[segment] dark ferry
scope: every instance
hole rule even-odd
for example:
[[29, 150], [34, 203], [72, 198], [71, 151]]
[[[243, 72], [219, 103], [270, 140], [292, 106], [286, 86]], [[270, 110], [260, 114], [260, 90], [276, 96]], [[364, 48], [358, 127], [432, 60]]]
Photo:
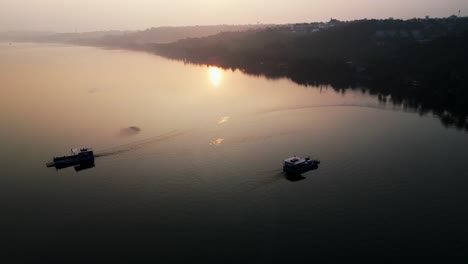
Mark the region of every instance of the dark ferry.
[[284, 162], [283, 171], [287, 173], [288, 174], [293, 174], [291, 175], [304, 173], [311, 170], [317, 169], [320, 162], [319, 160], [314, 160], [309, 157], [305, 158], [302, 158], [295, 156], [284, 160]]
[[54, 157], [52, 162], [46, 163], [47, 167], [54, 167], [58, 169], [67, 168], [67, 167], [76, 166], [80, 167], [81, 166], [89, 166], [89, 164], [93, 164], [94, 166], [94, 161], [95, 157], [93, 152], [92, 149], [88, 148], [81, 148], [79, 149], [71, 149], [71, 155], [67, 156], [59, 157]]

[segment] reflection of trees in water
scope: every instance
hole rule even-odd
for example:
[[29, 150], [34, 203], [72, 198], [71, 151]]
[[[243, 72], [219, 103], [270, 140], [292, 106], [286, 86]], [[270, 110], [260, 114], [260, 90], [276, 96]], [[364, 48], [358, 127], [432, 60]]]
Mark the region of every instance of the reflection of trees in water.
[[[388, 20], [368, 20], [345, 23], [333, 29], [313, 34], [294, 34], [286, 27], [253, 32], [235, 33], [226, 33], [199, 39], [189, 39], [169, 44], [157, 44], [148, 46], [144, 49], [166, 57], [196, 64], [214, 65], [228, 69], [237, 69], [245, 73], [270, 78], [287, 78], [301, 85], [314, 87], [328, 85], [340, 92], [348, 90], [361, 90], [377, 97], [382, 102], [389, 103], [424, 114], [432, 113], [440, 118], [443, 125], [468, 130], [468, 40], [468, 18], [448, 19], [396, 21]], [[426, 35], [426, 39], [409, 38], [406, 33], [420, 30]], [[383, 30], [390, 32], [399, 32], [396, 36], [380, 39], [377, 33]]]
[[[445, 127], [452, 127], [468, 131], [468, 90], [463, 87], [464, 83], [455, 83], [449, 80], [445, 84], [441, 83], [444, 79], [435, 81], [431, 80], [431, 75], [421, 77], [417, 80], [409, 78], [395, 77], [384, 79], [367, 74], [356, 74], [356, 69], [352, 68], [349, 70], [338, 69], [331, 67], [324, 67], [316, 65], [312, 67], [300, 64], [290, 66], [289, 69], [283, 69], [277, 65], [264, 65], [245, 65], [241, 68], [231, 67], [224, 67], [233, 70], [240, 70], [247, 74], [259, 77], [264, 77], [268, 79], [274, 79], [287, 78], [300, 85], [308, 87], [317, 88], [326, 86], [331, 88], [340, 93], [344, 93], [348, 90], [360, 91], [377, 97], [380, 102], [400, 107], [406, 110], [414, 111], [422, 115], [432, 114], [439, 118]], [[223, 65], [217, 65], [223, 68]]]
[[[374, 78], [370, 75], [366, 76], [354, 76], [344, 73], [344, 74], [319, 71], [312, 72], [307, 70], [305, 71], [298, 68], [281, 74], [260, 74], [255, 71], [254, 75], [262, 75], [268, 78], [287, 78], [303, 86], [312, 87], [328, 86], [332, 87], [335, 91], [343, 93], [349, 90], [357, 90], [377, 97], [380, 102], [385, 103], [389, 103], [403, 108], [407, 110], [415, 111], [422, 115], [433, 114], [439, 118], [444, 126], [449, 127], [454, 127], [459, 129], [468, 130], [468, 100], [466, 88], [456, 87], [461, 84], [448, 84], [447, 87], [439, 87], [437, 83], [432, 84], [430, 78], [426, 79], [410, 80], [406, 82], [400, 82], [393, 80], [388, 81]], [[248, 68], [244, 72], [249, 73]]]

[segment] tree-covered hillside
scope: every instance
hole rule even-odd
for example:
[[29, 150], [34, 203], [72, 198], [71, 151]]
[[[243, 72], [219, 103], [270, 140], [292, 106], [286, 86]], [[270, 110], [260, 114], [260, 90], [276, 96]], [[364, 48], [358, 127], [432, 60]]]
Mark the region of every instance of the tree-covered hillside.
[[422, 113], [432, 112], [440, 117], [446, 125], [454, 125], [460, 128], [468, 128], [468, 18], [451, 17], [443, 19], [383, 20], [364, 20], [348, 22], [331, 21], [325, 24], [304, 24], [273, 27], [265, 30], [223, 33], [205, 38], [187, 39], [168, 44], [147, 45], [145, 49], [170, 58], [183, 60], [192, 63], [216, 65], [227, 68], [238, 69], [250, 74], [264, 75], [270, 78], [287, 77], [300, 84], [309, 85], [330, 85], [336, 89], [343, 90], [353, 88], [366, 89], [371, 93], [376, 94], [384, 101], [390, 101], [416, 110]]

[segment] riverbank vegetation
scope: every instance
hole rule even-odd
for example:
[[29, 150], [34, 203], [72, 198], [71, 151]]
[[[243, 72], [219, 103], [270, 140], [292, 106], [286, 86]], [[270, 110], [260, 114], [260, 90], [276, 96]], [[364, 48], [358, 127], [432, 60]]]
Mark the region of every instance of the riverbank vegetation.
[[416, 110], [423, 114], [431, 112], [440, 117], [445, 125], [468, 129], [468, 31], [468, 18], [449, 17], [444, 19], [382, 20], [365, 20], [346, 22], [333, 20], [328, 23], [303, 24], [271, 27], [267, 29], [242, 32], [228, 32], [202, 38], [185, 39], [174, 43], [145, 45], [144, 49], [169, 58], [181, 60], [191, 63], [213, 65], [225, 68], [237, 69], [249, 74], [263, 75], [269, 78], [286, 77], [300, 84], [309, 86], [329, 85], [338, 90], [361, 89], [377, 95], [382, 101], [396, 104]]

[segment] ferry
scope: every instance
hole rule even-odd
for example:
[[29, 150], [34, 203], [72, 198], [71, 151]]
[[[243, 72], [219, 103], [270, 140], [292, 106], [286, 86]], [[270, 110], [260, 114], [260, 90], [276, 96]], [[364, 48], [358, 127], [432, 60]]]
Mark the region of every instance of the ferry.
[[311, 170], [317, 169], [320, 162], [319, 160], [315, 160], [310, 158], [310, 156], [306, 158], [303, 158], [296, 156], [285, 159], [284, 162], [283, 171], [287, 173], [288, 174], [299, 174], [304, 173]]
[[71, 149], [71, 155], [67, 156], [59, 157], [54, 157], [52, 162], [46, 163], [47, 167], [54, 167], [58, 169], [67, 168], [67, 167], [76, 166], [82, 166], [85, 164], [94, 164], [94, 161], [95, 157], [93, 152], [91, 148], [80, 148], [78, 149]]

